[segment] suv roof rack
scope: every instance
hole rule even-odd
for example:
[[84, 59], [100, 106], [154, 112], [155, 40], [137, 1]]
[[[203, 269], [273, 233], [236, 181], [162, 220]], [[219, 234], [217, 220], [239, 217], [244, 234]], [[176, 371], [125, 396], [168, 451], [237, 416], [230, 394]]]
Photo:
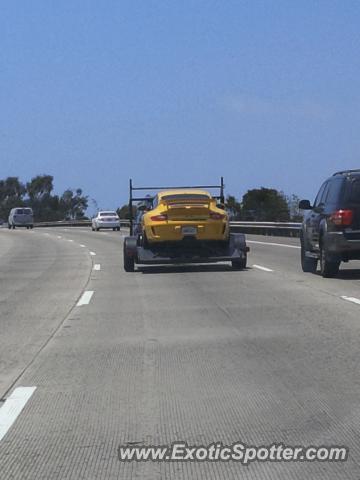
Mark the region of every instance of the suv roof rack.
[[359, 173], [360, 175], [360, 169], [349, 169], [351, 170], [347, 170], [339, 171], [334, 173], [333, 176], [340, 175], [355, 173]]

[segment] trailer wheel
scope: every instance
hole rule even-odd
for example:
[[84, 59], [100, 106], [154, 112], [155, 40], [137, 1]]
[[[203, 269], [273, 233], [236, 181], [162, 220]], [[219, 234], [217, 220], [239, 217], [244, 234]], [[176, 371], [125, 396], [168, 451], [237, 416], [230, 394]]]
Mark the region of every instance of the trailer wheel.
[[246, 268], [247, 262], [247, 257], [245, 254], [245, 257], [241, 259], [234, 260], [230, 263], [232, 263], [232, 268], [235, 270], [242, 270]]
[[125, 245], [124, 244], [123, 256], [124, 270], [127, 272], [134, 272], [135, 268], [135, 261], [134, 256], [130, 256], [127, 252]]
[[135, 264], [134, 259], [133, 257], [124, 256], [124, 270], [127, 272], [134, 272], [135, 268]]

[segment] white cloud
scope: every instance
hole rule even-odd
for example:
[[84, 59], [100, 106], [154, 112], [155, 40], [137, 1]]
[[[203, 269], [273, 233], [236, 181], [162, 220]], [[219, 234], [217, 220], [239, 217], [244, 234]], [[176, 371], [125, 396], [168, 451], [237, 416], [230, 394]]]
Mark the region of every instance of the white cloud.
[[333, 112], [328, 108], [315, 102], [309, 101], [296, 101], [292, 103], [280, 100], [275, 100], [245, 95], [234, 95], [225, 97], [222, 100], [222, 105], [225, 109], [245, 115], [269, 117], [267, 116], [281, 116], [296, 117], [324, 121], [330, 120], [333, 116]]

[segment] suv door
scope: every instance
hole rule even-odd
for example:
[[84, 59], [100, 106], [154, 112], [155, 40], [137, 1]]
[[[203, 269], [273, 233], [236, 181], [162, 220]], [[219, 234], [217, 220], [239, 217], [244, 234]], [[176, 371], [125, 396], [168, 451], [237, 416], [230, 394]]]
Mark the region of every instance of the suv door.
[[327, 194], [328, 185], [329, 181], [325, 181], [321, 187], [316, 197], [313, 208], [309, 213], [305, 220], [305, 224], [307, 235], [307, 239], [312, 250], [318, 249], [319, 245], [319, 234], [318, 229], [320, 222], [323, 217], [324, 211], [324, 199]]

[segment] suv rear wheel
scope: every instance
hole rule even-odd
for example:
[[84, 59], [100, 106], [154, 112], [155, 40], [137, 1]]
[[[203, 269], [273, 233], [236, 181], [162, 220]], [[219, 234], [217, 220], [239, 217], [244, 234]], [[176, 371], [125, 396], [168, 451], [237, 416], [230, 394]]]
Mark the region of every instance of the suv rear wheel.
[[316, 258], [307, 257], [306, 254], [307, 249], [306, 251], [305, 243], [303, 237], [301, 237], [301, 264], [303, 272], [310, 273], [316, 273], [318, 261]]
[[330, 278], [335, 276], [338, 274], [340, 265], [340, 261], [329, 258], [329, 254], [327, 250], [326, 245], [322, 243], [320, 246], [320, 271], [321, 275], [325, 278]]

